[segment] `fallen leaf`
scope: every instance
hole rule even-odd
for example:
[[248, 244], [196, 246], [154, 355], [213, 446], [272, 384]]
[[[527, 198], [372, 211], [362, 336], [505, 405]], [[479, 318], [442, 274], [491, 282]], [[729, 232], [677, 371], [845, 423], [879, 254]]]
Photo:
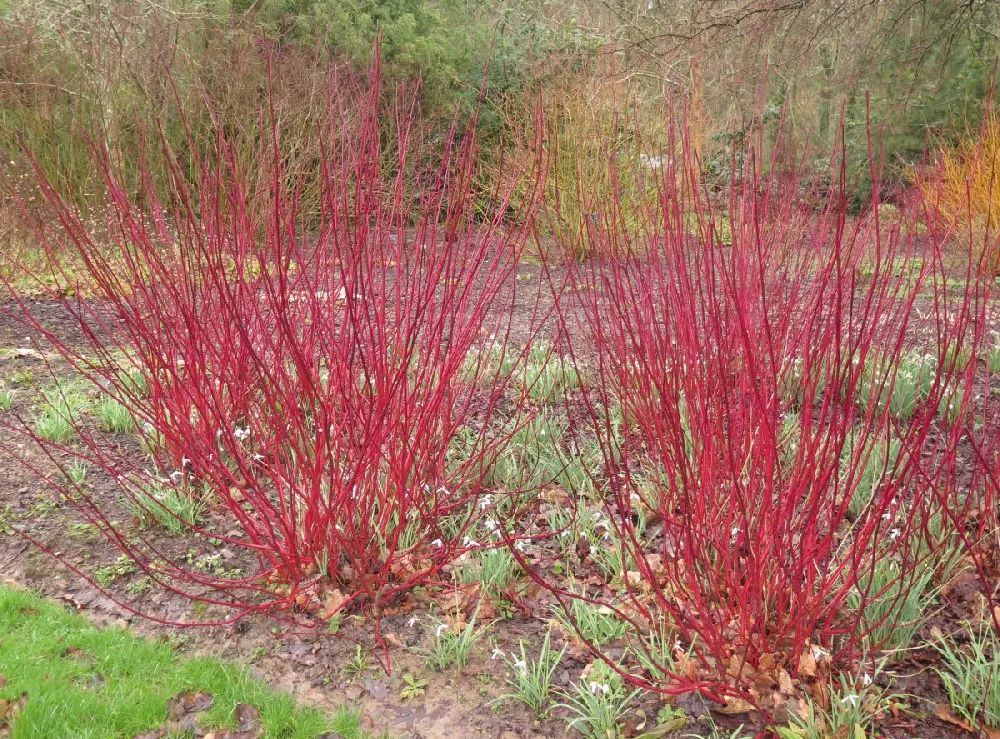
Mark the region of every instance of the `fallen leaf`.
[[383, 635], [383, 640], [390, 648], [401, 649], [405, 647], [404, 643], [396, 633], [392, 632], [388, 632]]
[[816, 677], [817, 673], [817, 665], [816, 660], [812, 652], [811, 646], [807, 646], [800, 656], [797, 668], [797, 672], [808, 677]]
[[328, 620], [341, 610], [348, 598], [338, 589], [331, 589], [325, 591], [322, 598], [322, 607], [319, 614], [324, 620]]
[[17, 717], [26, 707], [28, 700], [28, 693], [22, 693], [18, 699], [0, 699], [0, 729], [8, 729], [12, 727], [14, 722]]
[[733, 697], [728, 699], [724, 705], [716, 710], [720, 713], [727, 714], [739, 714], [752, 712], [756, 709], [750, 702], [738, 697]]
[[374, 679], [367, 675], [363, 681], [364, 689], [376, 700], [384, 700], [388, 697], [390, 692], [387, 681], [380, 679]]
[[935, 715], [943, 721], [960, 727], [966, 731], [972, 733], [976, 733], [976, 729], [966, 721], [954, 714], [950, 707], [947, 704], [939, 703], [936, 710]]
[[206, 693], [182, 693], [169, 700], [167, 704], [168, 714], [168, 719], [172, 721], [178, 721], [184, 718], [190, 714], [200, 713], [209, 709], [214, 704], [214, 697]]
[[785, 669], [780, 669], [778, 672], [778, 686], [781, 693], [785, 695], [793, 695], [795, 688], [791, 678]]
[[685, 716], [680, 716], [658, 725], [649, 731], [640, 735], [635, 739], [658, 739], [681, 729], [685, 727], [687, 720]]
[[345, 697], [351, 702], [355, 702], [359, 700], [363, 693], [363, 689], [361, 685], [355, 683], [351, 683], [346, 686], [344, 690]]
[[238, 731], [243, 732], [255, 732], [259, 731], [261, 726], [259, 710], [253, 706], [244, 703], [240, 703], [235, 707], [234, 716], [238, 725]]

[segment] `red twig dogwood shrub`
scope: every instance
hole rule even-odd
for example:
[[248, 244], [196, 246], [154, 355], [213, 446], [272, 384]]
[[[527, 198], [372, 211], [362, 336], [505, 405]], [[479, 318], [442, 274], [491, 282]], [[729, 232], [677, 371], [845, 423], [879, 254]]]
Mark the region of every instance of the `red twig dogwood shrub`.
[[[367, 85], [335, 76], [317, 133], [322, 144], [319, 222], [305, 222], [296, 187], [299, 173], [283, 168], [279, 110], [262, 115], [257, 181], [249, 179], [220, 136], [215, 156], [193, 160], [193, 177], [169, 151], [173, 177], [162, 197], [140, 163], [141, 182], [125, 182], [113, 153], [96, 147], [94, 160], [107, 188], [110, 218], [97, 233], [41, 178], [58, 229], [40, 227], [39, 235], [51, 252], [69, 251], [92, 295], [87, 299], [62, 301], [84, 337], [77, 345], [45, 329], [23, 302], [19, 318], [111, 399], [132, 413], [151, 463], [146, 469], [80, 422], [78, 444], [54, 445], [32, 434], [46, 448], [78, 456], [113, 476], [120, 507], [79, 487], [66, 496], [159, 585], [201, 600], [234, 608], [229, 620], [252, 610], [299, 610], [327, 618], [351, 603], [376, 616], [405, 589], [434, 581], [444, 566], [470, 547], [479, 518], [500, 515], [498, 496], [483, 497], [483, 481], [496, 445], [478, 434], [497, 412], [507, 377], [484, 382], [487, 365], [466, 360], [485, 335], [506, 337], [515, 270], [532, 214], [530, 204], [510, 226], [507, 192], [491, 192], [494, 210], [477, 211], [477, 151], [474, 119], [431, 148], [418, 126], [413, 97], [400, 92], [387, 104], [376, 67]], [[148, 529], [137, 533], [114, 523], [124, 509], [165, 528], [187, 531], [236, 552], [248, 566], [239, 574], [220, 574], [188, 564]], [[474, 439], [455, 455], [454, 442], [462, 432]], [[389, 145], [383, 141], [387, 128], [397, 133]]]
[[[819, 212], [804, 212], [796, 181], [761, 174], [778, 168], [761, 166], [753, 136], [735, 166], [727, 207], [714, 208], [698, 183], [698, 163], [684, 140], [662, 171], [660, 206], [639, 235], [621, 227], [614, 199], [593, 208], [602, 215], [586, 236], [599, 252], [627, 256], [596, 258], [570, 270], [571, 291], [558, 291], [560, 320], [593, 340], [594, 358], [579, 358], [595, 380], [585, 415], [603, 447], [605, 543], [620, 560], [616, 575], [594, 568], [575, 589], [555, 586], [542, 572], [534, 575], [565, 603], [582, 600], [605, 607], [635, 627], [634, 650], [642, 659], [618, 665], [637, 684], [668, 692], [699, 688], [715, 696], [771, 710], [790, 694], [792, 680], [817, 678], [889, 646], [896, 630], [911, 627], [912, 593], [927, 593], [957, 565], [961, 547], [955, 521], [984, 501], [959, 484], [959, 450], [971, 427], [977, 392], [975, 361], [961, 366], [944, 347], [974, 352], [983, 340], [989, 283], [972, 264], [961, 288], [942, 278], [943, 232], [919, 237], [880, 225], [877, 207], [861, 218], [847, 217], [842, 183]], [[717, 236], [723, 218], [731, 230], [731, 246]]]

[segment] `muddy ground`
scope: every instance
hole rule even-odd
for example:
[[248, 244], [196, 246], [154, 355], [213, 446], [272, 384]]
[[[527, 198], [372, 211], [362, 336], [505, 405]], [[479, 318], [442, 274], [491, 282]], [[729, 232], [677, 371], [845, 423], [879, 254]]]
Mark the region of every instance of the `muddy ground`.
[[[365, 726], [373, 733], [385, 732], [394, 737], [481, 737], [495, 739], [566, 736], [565, 712], [557, 708], [547, 720], [539, 720], [517, 702], [497, 699], [509, 691], [510, 670], [494, 649], [511, 654], [522, 639], [536, 652], [547, 628], [545, 595], [529, 588], [522, 599], [531, 609], [514, 608], [507, 618], [497, 621], [473, 651], [472, 662], [465, 669], [436, 673], [427, 668], [414, 650], [431, 642], [441, 604], [425, 594], [407, 599], [398, 612], [382, 619], [381, 630], [392, 672], [377, 663], [382, 652], [374, 651], [369, 668], [359, 674], [347, 670], [359, 643], [371, 645], [372, 626], [355, 617], [344, 618], [336, 637], [321, 631], [302, 630], [257, 614], [227, 626], [182, 628], [137, 616], [130, 608], [169, 623], [212, 620], [214, 611], [177, 594], [143, 589], [135, 573], [113, 578], [104, 592], [72, 571], [113, 565], [120, 553], [92, 528], [74, 508], [45, 488], [24, 463], [42, 470], [53, 469], [52, 461], [21, 436], [0, 423], [0, 577], [24, 585], [76, 608], [99, 624], [117, 624], [156, 639], [170, 639], [182, 654], [210, 655], [241, 663], [257, 676], [321, 709], [345, 703], [363, 709]], [[878, 724], [882, 735], [896, 739], [919, 737], [929, 739], [958, 736], [963, 730], [934, 716], [943, 694], [933, 667], [937, 662], [935, 650], [918, 648], [892, 667], [893, 691], [904, 695], [905, 707]], [[14, 375], [31, 373], [37, 382], [73, 377], [73, 371], [59, 359], [36, 350], [24, 328], [6, 316], [0, 320], [0, 376], [9, 382]], [[657, 736], [709, 736], [713, 723], [726, 733], [742, 724], [753, 725], [753, 716], [713, 714], [711, 719], [697, 719], [712, 707], [695, 693], [668, 698], [692, 717], [684, 729]], [[928, 628], [958, 624], [975, 607], [977, 583], [962, 579], [942, 595], [942, 607]], [[58, 303], [33, 301], [30, 310], [63, 341], [81, 342], [79, 329]], [[637, 736], [652, 729], [664, 699], [652, 695], [637, 703], [626, 719], [626, 735]], [[568, 688], [591, 660], [583, 650], [569, 649], [555, 677], [556, 686]], [[92, 495], [124, 518], [111, 481], [92, 471], [88, 483]], [[424, 695], [406, 701], [400, 695], [407, 672], [428, 681]], [[18, 392], [12, 412], [29, 417], [37, 397], [28, 386]], [[217, 555], [223, 566], [237, 556], [225, 550], [202, 549], [189, 552], [194, 561]], [[183, 537], [162, 537], [157, 544], [179, 555], [191, 546]], [[134, 445], [134, 455], [142, 455], [137, 441], [106, 435], [108, 444]], [[15, 527], [58, 555], [45, 554], [15, 531]], [[525, 280], [539, 280], [538, 268], [527, 267]], [[557, 649], [564, 638], [556, 631]]]

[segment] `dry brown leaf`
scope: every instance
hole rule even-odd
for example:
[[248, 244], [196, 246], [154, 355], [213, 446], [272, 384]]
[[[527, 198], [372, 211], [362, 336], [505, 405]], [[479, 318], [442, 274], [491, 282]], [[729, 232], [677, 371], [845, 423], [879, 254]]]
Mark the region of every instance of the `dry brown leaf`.
[[977, 733], [975, 727], [956, 715], [947, 704], [939, 703], [936, 710], [935, 715], [943, 721], [960, 727], [966, 731], [972, 733]]
[[778, 686], [781, 693], [785, 695], [791, 695], [794, 693], [795, 689], [792, 679], [785, 669], [780, 669], [778, 672]]
[[750, 702], [738, 697], [733, 697], [728, 699], [724, 705], [716, 710], [721, 713], [726, 714], [739, 714], [752, 712], [756, 709]]
[[198, 693], [182, 693], [169, 700], [167, 704], [168, 714], [168, 719], [172, 721], [177, 721], [183, 719], [189, 714], [196, 714], [208, 710], [214, 704], [214, 697], [206, 693], [200, 692]]
[[692, 680], [696, 680], [698, 676], [698, 666], [695, 660], [690, 658], [687, 654], [678, 649], [675, 653], [677, 672], [678, 675], [685, 675]]
[[798, 717], [808, 721], [812, 719], [813, 714], [808, 703], [804, 699], [799, 698], [792, 708], [792, 710]]
[[802, 653], [798, 661], [797, 672], [808, 677], [816, 677], [817, 673], [817, 663], [812, 651], [811, 645], [807, 645], [806, 649]]

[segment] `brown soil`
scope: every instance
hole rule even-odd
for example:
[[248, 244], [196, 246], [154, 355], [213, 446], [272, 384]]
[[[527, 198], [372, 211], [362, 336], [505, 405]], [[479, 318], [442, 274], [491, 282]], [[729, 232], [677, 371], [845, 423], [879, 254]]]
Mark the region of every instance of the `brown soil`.
[[[502, 659], [490, 659], [494, 646], [510, 655], [522, 639], [536, 652], [546, 630], [544, 595], [528, 592], [536, 607], [531, 616], [516, 608], [509, 618], [498, 621], [474, 651], [473, 661], [466, 669], [441, 673], [431, 672], [412, 648], [430, 644], [435, 626], [429, 598], [411, 598], [405, 611], [382, 619], [381, 636], [389, 646], [390, 674], [376, 664], [360, 676], [344, 671], [358, 644], [372, 644], [371, 625], [348, 616], [336, 636], [295, 628], [257, 614], [227, 626], [182, 629], [135, 616], [130, 607], [167, 622], [210, 621], [214, 613], [181, 596], [161, 591], [135, 592], [136, 575], [115, 578], [105, 593], [73, 572], [73, 566], [91, 572], [118, 559], [119, 552], [86, 524], [74, 507], [54, 498], [24, 464], [52, 470], [53, 463], [23, 438], [0, 423], [0, 533], [0, 572], [0, 576], [70, 604], [100, 625], [117, 624], [153, 638], [175, 640], [181, 653], [216, 656], [246, 665], [253, 674], [321, 709], [346, 703], [363, 709], [367, 728], [397, 737], [552, 737], [565, 735], [564, 711], [542, 722], [515, 702], [495, 700], [507, 692], [510, 671]], [[961, 730], [934, 717], [935, 708], [943, 697], [939, 681], [931, 668], [935, 663], [934, 650], [920, 649], [891, 667], [894, 691], [906, 694], [909, 707], [879, 724], [883, 737], [936, 739], [961, 735]], [[51, 372], [55, 377], [71, 377], [74, 371], [59, 360], [36, 352], [23, 329], [0, 310], [0, 348], [20, 348], [0, 360], [0, 377], [8, 380], [17, 371], [31, 371], [41, 381]], [[960, 581], [943, 595], [943, 607], [930, 626], [948, 630], [971, 613], [976, 601], [976, 584]], [[59, 303], [31, 302], [32, 313], [65, 342], [82, 341], [76, 322]], [[630, 736], [652, 728], [662, 700], [650, 696], [629, 713]], [[92, 470], [87, 484], [104, 509], [129, 517], [116, 500], [113, 483]], [[556, 677], [556, 685], [567, 688], [589, 661], [585, 654], [570, 648]], [[512, 344], [528, 336], [536, 301], [527, 297], [516, 313]], [[427, 679], [426, 695], [407, 702], [399, 696], [406, 672]], [[183, 537], [156, 537], [155, 545], [180, 557], [192, 544]], [[698, 696], [691, 694], [671, 699], [695, 716], [709, 707]], [[753, 717], [714, 715], [719, 728], [752, 727]], [[59, 555], [57, 559], [41, 552], [9, 528], [14, 519], [31, 537]], [[27, 387], [17, 397], [12, 412], [30, 415], [34, 392]], [[662, 736], [709, 735], [707, 721]], [[224, 564], [239, 565], [235, 554], [209, 549], [190, 554], [195, 559], [221, 553]], [[525, 266], [521, 271], [526, 282], [542, 280], [539, 267]], [[108, 444], [135, 444], [109, 436]], [[564, 640], [557, 632], [557, 649]]]

